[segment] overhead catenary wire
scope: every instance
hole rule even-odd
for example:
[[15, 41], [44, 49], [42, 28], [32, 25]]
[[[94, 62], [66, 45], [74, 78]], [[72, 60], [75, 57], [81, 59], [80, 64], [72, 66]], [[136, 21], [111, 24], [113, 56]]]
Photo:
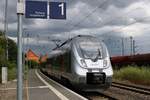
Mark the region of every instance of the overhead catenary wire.
[[[81, 20], [76, 24], [72, 26], [72, 29], [76, 27], [81, 23], [83, 23], [84, 19], [85, 20], [95, 12], [96, 12], [96, 10], [102, 6], [105, 2], [104, 2], [97, 7], [95, 8], [97, 9], [92, 10], [92, 12], [88, 14], [88, 15], [84, 17], [85, 18]], [[118, 29], [121, 30], [124, 28], [128, 27], [127, 25], [126, 27], [120, 28]], [[137, 23], [135, 22], [130, 24], [128, 25], [131, 25]], [[115, 31], [117, 29], [110, 31], [111, 32]], [[108, 31], [108, 33], [109, 33], [109, 32]], [[70, 37], [71, 37], [71, 36], [70, 35]]]
[[[103, 0], [105, 1], [99, 5], [94, 9], [87, 15], [82, 19], [75, 24], [76, 25], [68, 24], [71, 25], [72, 28], [69, 30], [73, 30], [76, 26], [77, 28], [79, 24], [84, 22], [86, 19], [92, 15], [94, 14], [92, 13], [94, 13], [105, 4], [107, 0]], [[69, 36], [71, 39], [71, 34], [68, 32], [70, 36]], [[66, 25], [67, 25], [67, 24], [66, 23]]]
[[[101, 8], [107, 2], [105, 1], [98, 6], [98, 7], [95, 8], [94, 10], [93, 10], [86, 16], [74, 25], [72, 25], [72, 28], [71, 29], [74, 29], [75, 27], [79, 27], [80, 24], [82, 23], [95, 12], [98, 10], [98, 8]], [[141, 21], [136, 19], [136, 22], [134, 22], [132, 24], [135, 24], [136, 22], [140, 22]], [[98, 22], [95, 24], [96, 25], [100, 23]], [[122, 18], [122, 16], [119, 16], [118, 18], [121, 17]], [[128, 24], [128, 26], [131, 25], [131, 24]], [[135, 9], [138, 9], [138, 8], [135, 8]], [[131, 11], [127, 13], [130, 13]], [[110, 21], [111, 22], [114, 20]], [[148, 18], [148, 17], [147, 18]], [[126, 26], [127, 27], [127, 26]], [[71, 35], [71, 34], [70, 34]], [[70, 37], [71, 37], [71, 36]]]
[[[82, 23], [89, 17], [92, 15], [94, 14], [92, 13], [94, 13], [100, 8], [103, 6], [105, 5], [103, 4], [105, 4], [107, 0], [103, 0], [105, 1], [99, 5], [86, 16], [74, 25], [70, 25], [72, 26], [72, 29], [76, 27], [77, 27]], [[67, 25], [70, 21], [66, 23]], [[69, 34], [71, 35], [70, 32]], [[99, 0], [97, 0], [97, 1], [98, 1]], [[136, 7], [136, 9], [137, 9], [137, 8]], [[99, 23], [99, 22], [98, 21], [98, 23]], [[96, 24], [97, 24], [97, 23], [96, 22]], [[114, 30], [113, 29], [113, 31], [114, 31]], [[70, 35], [70, 37], [71, 37], [71, 36]]]

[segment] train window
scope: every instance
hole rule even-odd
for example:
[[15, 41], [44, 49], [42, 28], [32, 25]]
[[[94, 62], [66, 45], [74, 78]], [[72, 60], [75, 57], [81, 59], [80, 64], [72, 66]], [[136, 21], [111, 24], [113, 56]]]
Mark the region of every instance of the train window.
[[103, 43], [101, 43], [102, 49], [103, 58], [108, 57], [108, 55], [107, 50], [108, 52], [106, 45]]
[[100, 42], [96, 39], [94, 38], [85, 38], [83, 39], [79, 39], [78, 42], [79, 48], [83, 57], [89, 59], [102, 58], [102, 50]]

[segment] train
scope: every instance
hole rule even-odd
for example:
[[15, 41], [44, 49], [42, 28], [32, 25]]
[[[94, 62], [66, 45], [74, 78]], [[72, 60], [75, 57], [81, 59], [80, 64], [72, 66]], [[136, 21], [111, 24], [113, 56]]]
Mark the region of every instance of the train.
[[120, 69], [121, 68], [125, 66], [130, 65], [145, 66], [149, 66], [150, 64], [150, 53], [146, 53], [148, 54], [139, 54], [133, 55], [119, 56], [111, 57], [111, 61], [112, 65], [117, 67], [117, 65]]
[[59, 79], [63, 81], [71, 83], [71, 84], [79, 89], [86, 91], [103, 91], [107, 89], [111, 86], [112, 81], [113, 71], [111, 63], [109, 54], [106, 46], [104, 43], [104, 42], [93, 36], [85, 35], [79, 35], [66, 41], [57, 47], [53, 49], [53, 50], [48, 58], [46, 63], [45, 64], [45, 69], [46, 73]]

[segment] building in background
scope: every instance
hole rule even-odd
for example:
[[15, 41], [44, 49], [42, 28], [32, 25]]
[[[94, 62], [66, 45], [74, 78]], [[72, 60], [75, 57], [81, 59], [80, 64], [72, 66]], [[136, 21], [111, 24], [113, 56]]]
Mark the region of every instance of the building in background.
[[32, 60], [30, 61], [34, 61], [38, 63], [39, 63], [39, 61], [40, 57], [36, 54], [30, 49], [29, 49], [26, 54], [26, 60], [28, 61]]
[[48, 58], [48, 54], [44, 54], [46, 55], [40, 57], [40, 63], [46, 62]]
[[101, 38], [100, 39], [104, 41], [105, 45], [106, 44], [110, 54], [110, 56], [117, 56], [130, 55], [131, 48], [130, 43], [131, 45], [130, 41], [130, 37], [125, 37], [117, 35], [112, 34], [108, 33], [110, 34], [105, 34], [101, 35]]

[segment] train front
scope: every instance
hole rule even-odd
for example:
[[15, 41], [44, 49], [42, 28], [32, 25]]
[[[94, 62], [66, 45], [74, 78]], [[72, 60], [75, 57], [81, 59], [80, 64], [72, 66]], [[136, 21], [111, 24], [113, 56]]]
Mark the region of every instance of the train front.
[[76, 38], [74, 42], [73, 40], [72, 47], [72, 55], [71, 59], [72, 63], [72, 72], [74, 75], [73, 82], [80, 88], [84, 90], [93, 90], [91, 91], [100, 90], [102, 91], [110, 87], [112, 80], [113, 71], [112, 68], [108, 51], [104, 43], [99, 41], [99, 40], [93, 37], [79, 37], [81, 38]]

